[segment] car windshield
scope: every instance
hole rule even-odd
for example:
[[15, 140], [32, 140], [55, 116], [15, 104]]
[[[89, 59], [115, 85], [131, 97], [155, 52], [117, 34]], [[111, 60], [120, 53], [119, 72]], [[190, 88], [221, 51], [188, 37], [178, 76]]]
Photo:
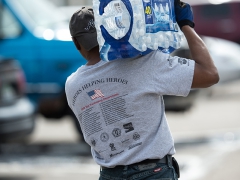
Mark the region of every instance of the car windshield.
[[22, 19], [32, 24], [29, 26], [37, 27], [41, 27], [50, 28], [54, 25], [64, 22], [66, 23], [67, 21], [67, 17], [53, 4], [47, 0], [40, 0], [36, 1], [28, 0], [8, 0], [8, 1], [13, 9], [15, 9], [18, 13], [18, 15], [22, 17]]

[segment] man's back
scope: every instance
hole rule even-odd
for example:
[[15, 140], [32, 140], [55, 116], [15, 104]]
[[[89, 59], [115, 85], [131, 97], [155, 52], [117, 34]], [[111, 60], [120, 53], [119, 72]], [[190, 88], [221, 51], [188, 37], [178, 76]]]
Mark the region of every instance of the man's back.
[[118, 60], [110, 62], [101, 61], [93, 66], [82, 66], [73, 74], [68, 79], [66, 85], [66, 91], [68, 99], [68, 103], [78, 119], [82, 128], [86, 142], [92, 146], [94, 160], [99, 164], [106, 167], [113, 167], [117, 165], [126, 165], [138, 162], [147, 159], [152, 159], [161, 158], [168, 154], [175, 154], [173, 140], [166, 121], [162, 96], [166, 94], [186, 96], [189, 92], [191, 88], [192, 79], [194, 68], [194, 61], [184, 59], [184, 64], [178, 57], [168, 59], [168, 55], [155, 51], [148, 55], [133, 59]]

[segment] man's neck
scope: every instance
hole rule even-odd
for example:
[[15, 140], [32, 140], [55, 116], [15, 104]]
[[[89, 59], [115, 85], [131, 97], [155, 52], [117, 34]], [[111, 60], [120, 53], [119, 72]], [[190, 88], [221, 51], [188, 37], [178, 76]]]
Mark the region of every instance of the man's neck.
[[100, 62], [101, 59], [98, 57], [100, 56], [96, 57], [94, 57], [87, 60], [89, 61], [85, 64], [88, 66], [98, 64], [96, 63]]

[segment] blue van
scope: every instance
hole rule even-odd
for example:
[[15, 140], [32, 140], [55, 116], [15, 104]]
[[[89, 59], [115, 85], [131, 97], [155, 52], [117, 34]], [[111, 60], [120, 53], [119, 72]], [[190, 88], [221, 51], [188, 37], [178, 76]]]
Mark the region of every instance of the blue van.
[[76, 49], [71, 39], [68, 26], [70, 17], [68, 17], [48, 0], [40, 0], [36, 1], [26, 0], [0, 0], [0, 53], [2, 56], [9, 57], [16, 59], [20, 62], [26, 76], [27, 84], [27, 93], [31, 100], [35, 102], [39, 107], [39, 111], [46, 117], [59, 118], [70, 111], [66, 102], [64, 88], [66, 78], [80, 66], [85, 63], [84, 59]]

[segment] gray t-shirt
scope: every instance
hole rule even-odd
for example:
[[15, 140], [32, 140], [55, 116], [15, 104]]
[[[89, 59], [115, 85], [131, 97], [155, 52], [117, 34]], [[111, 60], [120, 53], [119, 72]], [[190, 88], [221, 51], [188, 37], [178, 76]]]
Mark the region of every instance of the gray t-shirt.
[[190, 91], [194, 72], [195, 61], [177, 57], [171, 57], [167, 54], [164, 54], [159, 51], [155, 51], [145, 56], [141, 56], [137, 58], [117, 60], [108, 62], [101, 61], [95, 65], [89, 66], [82, 66], [74, 73], [68, 77], [65, 88], [67, 97], [68, 104], [78, 119], [83, 132], [85, 141], [91, 146], [92, 151], [92, 155], [97, 164], [107, 167], [113, 167], [117, 165], [127, 165], [147, 159], [159, 159], [168, 154], [175, 154], [174, 142], [165, 116], [164, 105], [162, 95], [168, 95], [187, 96]]

